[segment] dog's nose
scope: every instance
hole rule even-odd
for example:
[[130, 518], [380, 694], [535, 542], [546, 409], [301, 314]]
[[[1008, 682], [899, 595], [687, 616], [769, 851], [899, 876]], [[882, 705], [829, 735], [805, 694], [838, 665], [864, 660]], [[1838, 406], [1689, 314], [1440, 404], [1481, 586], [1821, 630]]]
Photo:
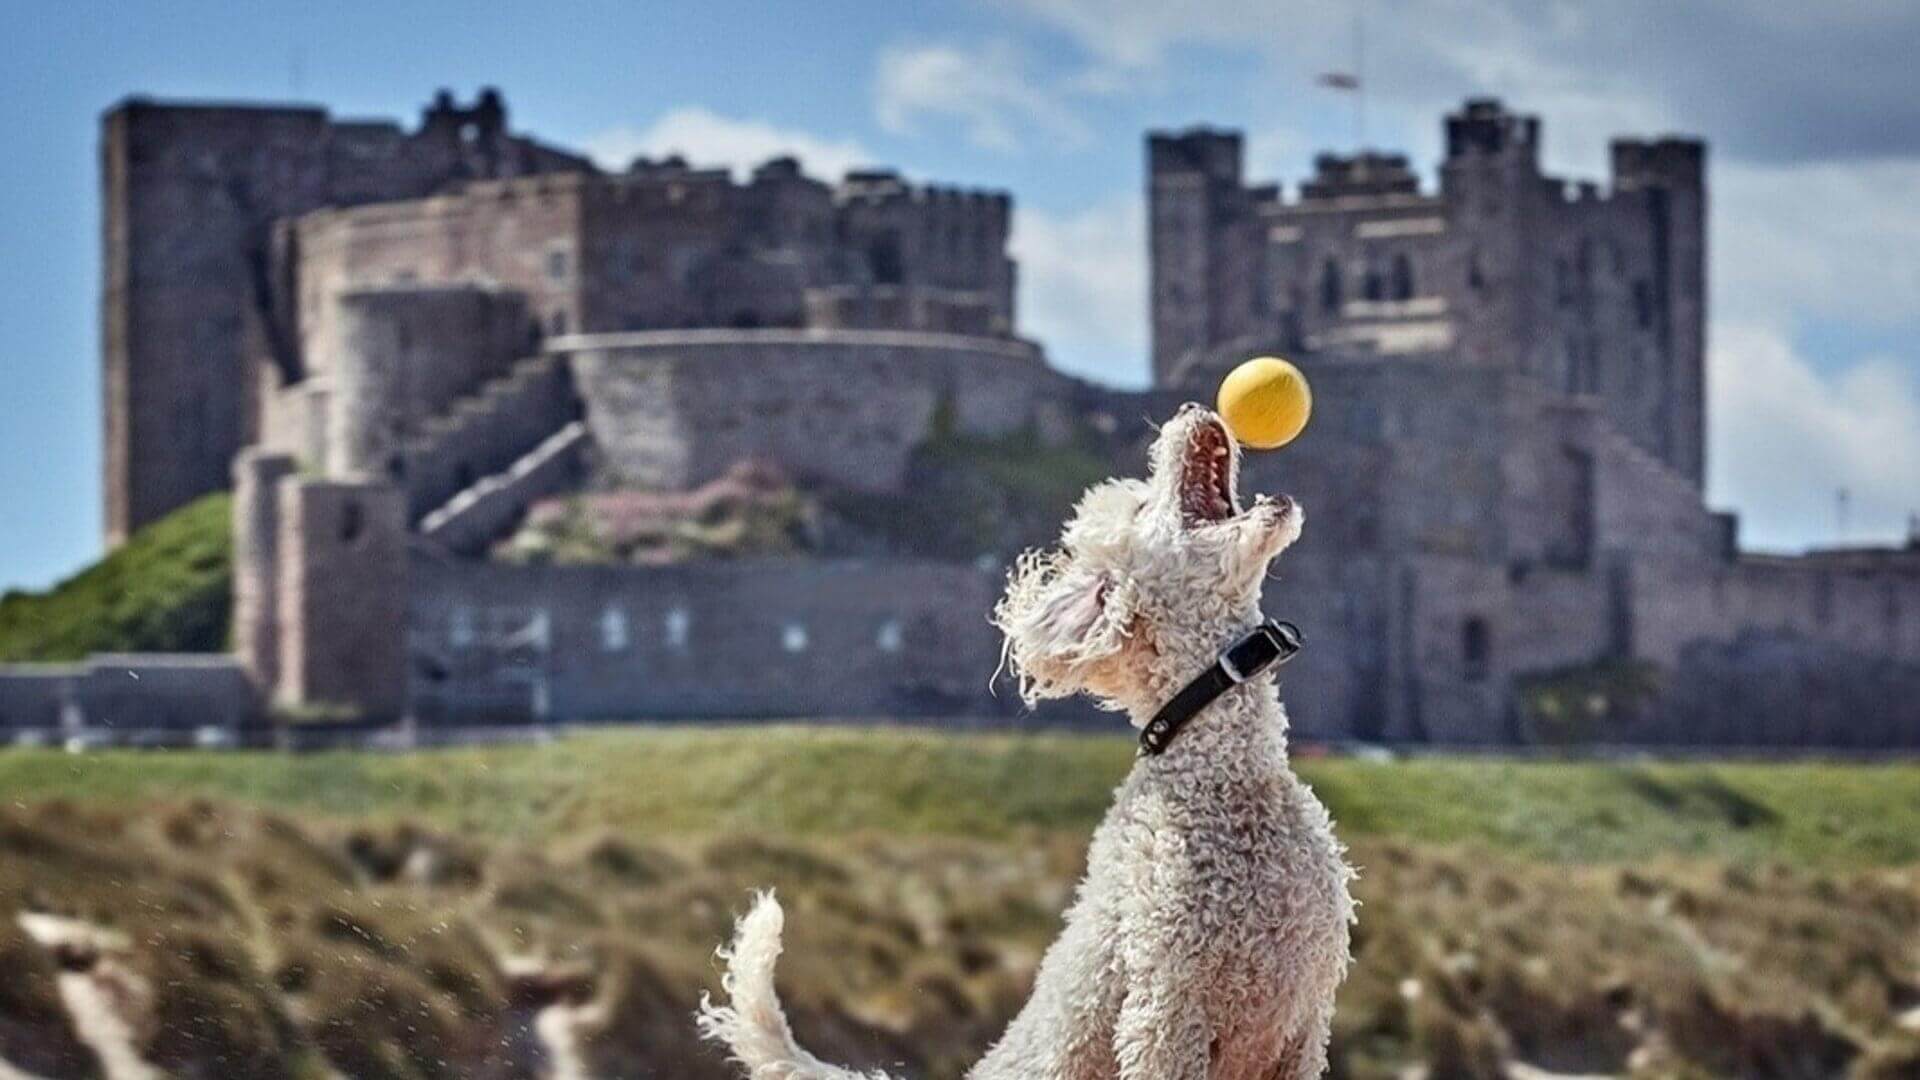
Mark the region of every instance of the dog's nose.
[[1176, 414], [1178, 416], [1184, 416], [1191, 413], [1205, 411], [1205, 406], [1197, 402], [1190, 401], [1181, 405]]

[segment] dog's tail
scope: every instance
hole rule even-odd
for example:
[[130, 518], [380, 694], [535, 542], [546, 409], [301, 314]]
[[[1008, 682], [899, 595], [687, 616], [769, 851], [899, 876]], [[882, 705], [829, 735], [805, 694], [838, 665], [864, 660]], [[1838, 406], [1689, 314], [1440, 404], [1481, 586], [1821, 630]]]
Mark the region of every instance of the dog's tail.
[[717, 1006], [703, 994], [697, 1020], [702, 1036], [727, 1045], [734, 1059], [746, 1067], [751, 1080], [889, 1080], [883, 1073], [859, 1073], [826, 1064], [800, 1048], [794, 1039], [773, 984], [774, 965], [782, 949], [783, 910], [770, 892], [760, 894], [747, 914], [738, 921], [733, 944], [717, 952], [729, 967], [722, 983], [731, 1003]]

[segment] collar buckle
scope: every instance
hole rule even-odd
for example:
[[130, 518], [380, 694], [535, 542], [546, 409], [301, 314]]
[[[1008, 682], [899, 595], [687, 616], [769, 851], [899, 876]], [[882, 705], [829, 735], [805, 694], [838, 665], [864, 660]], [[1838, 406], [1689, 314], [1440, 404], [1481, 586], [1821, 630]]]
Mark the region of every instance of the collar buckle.
[[1204, 707], [1225, 692], [1292, 658], [1304, 645], [1299, 628], [1290, 622], [1268, 619], [1218, 654], [1215, 664], [1187, 685], [1152, 718], [1140, 735], [1141, 753], [1150, 755], [1162, 752], [1188, 721]]
[[1218, 655], [1218, 665], [1233, 685], [1239, 685], [1270, 667], [1285, 662], [1302, 648], [1302, 634], [1294, 624], [1268, 618], [1252, 631]]

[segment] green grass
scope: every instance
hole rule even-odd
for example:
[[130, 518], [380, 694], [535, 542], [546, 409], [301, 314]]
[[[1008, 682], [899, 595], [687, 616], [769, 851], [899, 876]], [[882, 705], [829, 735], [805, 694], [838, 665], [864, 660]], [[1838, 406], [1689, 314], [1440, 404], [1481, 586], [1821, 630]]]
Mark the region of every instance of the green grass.
[[45, 593], [8, 592], [0, 601], [0, 662], [74, 660], [99, 651], [216, 652], [226, 647], [230, 617], [230, 495], [209, 495], [137, 531], [122, 547]]
[[[451, 750], [398, 755], [364, 753], [272, 754], [0, 752], [0, 801], [32, 802], [53, 798], [127, 803], [143, 799], [206, 796], [337, 818], [416, 819], [499, 838], [540, 841], [589, 828], [644, 835], [754, 832], [801, 837], [869, 833], [1015, 839], [1043, 832], [1085, 832], [1099, 820], [1132, 759], [1131, 744], [1122, 738], [1051, 735], [960, 736], [916, 731], [765, 727], [644, 729], [590, 734], [547, 746]], [[1782, 861], [1832, 869], [1920, 863], [1920, 766], [1803, 763], [1622, 765], [1429, 759], [1390, 763], [1331, 760], [1302, 761], [1299, 768], [1332, 809], [1344, 836], [1472, 847], [1564, 862], [1634, 862], [1665, 856]]]

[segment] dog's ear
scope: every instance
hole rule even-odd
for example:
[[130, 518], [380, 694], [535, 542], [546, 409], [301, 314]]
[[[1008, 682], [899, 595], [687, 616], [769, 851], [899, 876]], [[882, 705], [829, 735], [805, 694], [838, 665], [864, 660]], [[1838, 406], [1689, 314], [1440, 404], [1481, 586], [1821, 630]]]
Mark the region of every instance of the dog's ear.
[[1004, 656], [1019, 679], [1021, 696], [1030, 704], [1042, 699], [1064, 697], [1087, 688], [1091, 667], [1121, 651], [1131, 622], [1131, 608], [1112, 576], [1083, 568], [1064, 555], [1049, 556], [1030, 553], [1014, 565], [1005, 595], [994, 611], [994, 622], [1005, 634]]

